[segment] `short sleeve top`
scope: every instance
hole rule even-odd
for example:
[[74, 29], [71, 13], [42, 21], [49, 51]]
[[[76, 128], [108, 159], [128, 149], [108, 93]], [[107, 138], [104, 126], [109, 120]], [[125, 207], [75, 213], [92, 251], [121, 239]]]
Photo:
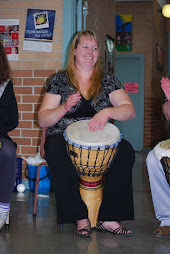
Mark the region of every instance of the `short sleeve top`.
[[[56, 124], [48, 128], [47, 133], [47, 138], [49, 135], [62, 134], [63, 132], [67, 127], [67, 126], [76, 121], [82, 120], [86, 120], [90, 119], [98, 112], [103, 109], [108, 107], [112, 107], [112, 105], [109, 99], [109, 94], [114, 91], [120, 89], [124, 89], [120, 81], [112, 74], [104, 73], [103, 76], [101, 84], [102, 90], [96, 100], [91, 99], [87, 100], [82, 96], [81, 100], [74, 106], [72, 107], [70, 111], [66, 113], [64, 117], [59, 120]], [[69, 95], [75, 92], [75, 90], [68, 79], [65, 71], [56, 74], [52, 77], [48, 84], [46, 89], [46, 93], [57, 94], [61, 95], [61, 99], [60, 104], [66, 103], [65, 102]]]

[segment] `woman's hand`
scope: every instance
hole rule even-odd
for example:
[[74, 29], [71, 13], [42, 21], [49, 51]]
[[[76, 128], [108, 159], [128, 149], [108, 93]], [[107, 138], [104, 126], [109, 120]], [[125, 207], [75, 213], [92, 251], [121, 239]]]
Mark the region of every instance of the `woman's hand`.
[[80, 102], [81, 97], [80, 92], [77, 92], [74, 94], [69, 95], [69, 96], [66, 101], [63, 105], [67, 113], [73, 106], [75, 106], [76, 105], [79, 100]]
[[120, 121], [125, 121], [130, 120], [136, 116], [136, 114], [134, 106], [128, 94], [122, 89], [118, 89], [120, 90], [113, 91], [109, 96], [110, 101], [113, 106], [114, 107], [109, 107], [102, 110], [96, 114], [95, 115], [89, 122], [88, 129], [91, 131], [97, 131], [97, 129], [98, 129], [102, 130], [105, 125], [109, 119]]
[[39, 125], [42, 127], [48, 127], [53, 125], [57, 123], [73, 106], [77, 104], [77, 103], [81, 98], [81, 96], [79, 92], [74, 93], [76, 94], [71, 94], [67, 99], [65, 103], [60, 105], [61, 97], [61, 95], [60, 95], [45, 93], [41, 106], [39, 110], [38, 117]]
[[170, 120], [170, 79], [168, 78], [163, 77], [161, 81], [161, 87], [168, 101], [166, 101], [163, 105], [163, 112], [165, 116], [166, 119], [169, 120]]
[[102, 130], [107, 122], [109, 117], [108, 114], [109, 109], [105, 108], [107, 109], [104, 109], [94, 115], [94, 116], [88, 123], [88, 130], [93, 131], [97, 131], [98, 129]]
[[170, 79], [168, 78], [163, 77], [161, 81], [161, 87], [164, 92], [165, 95], [169, 102], [170, 100]]

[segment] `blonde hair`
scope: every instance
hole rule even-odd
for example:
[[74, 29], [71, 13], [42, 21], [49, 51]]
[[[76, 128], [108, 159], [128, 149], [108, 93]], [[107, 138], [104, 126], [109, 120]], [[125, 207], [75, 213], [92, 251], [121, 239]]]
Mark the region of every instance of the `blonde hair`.
[[[78, 89], [79, 86], [78, 83], [76, 76], [75, 67], [75, 58], [74, 51], [77, 47], [79, 43], [82, 36], [84, 36], [87, 38], [94, 39], [97, 43], [97, 44], [99, 48], [99, 43], [95, 33], [93, 31], [87, 30], [85, 31], [81, 31], [77, 33], [73, 41], [71, 46], [70, 51], [67, 69], [66, 72], [71, 83]], [[103, 72], [102, 71], [99, 58], [98, 59], [94, 67], [94, 71], [91, 77], [90, 82], [90, 87], [87, 94], [88, 99], [94, 97], [94, 101], [101, 91], [101, 81]]]

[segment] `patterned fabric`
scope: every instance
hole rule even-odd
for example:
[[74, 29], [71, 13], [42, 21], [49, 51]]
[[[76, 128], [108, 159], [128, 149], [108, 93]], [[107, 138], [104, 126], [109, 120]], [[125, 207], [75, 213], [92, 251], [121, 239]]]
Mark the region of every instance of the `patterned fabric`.
[[[113, 106], [111, 105], [109, 98], [109, 94], [114, 91], [118, 89], [123, 89], [123, 87], [120, 81], [112, 74], [104, 73], [103, 78], [101, 83], [102, 91], [101, 93], [98, 97], [96, 101], [93, 101], [93, 98], [86, 100], [82, 95], [82, 98], [76, 105], [72, 107], [70, 111], [66, 113], [66, 115], [58, 122], [54, 125], [48, 128], [47, 132], [47, 136], [58, 134], [62, 134], [63, 132], [67, 127], [67, 126], [76, 121], [82, 120], [86, 120], [90, 119], [98, 112], [105, 108]], [[46, 93], [57, 94], [61, 95], [61, 99], [60, 104], [66, 103], [65, 102], [70, 94], [74, 93], [75, 91], [74, 87], [70, 84], [66, 74], [66, 72], [61, 72], [54, 75], [48, 84], [46, 89]]]
[[79, 180], [80, 184], [84, 185], [82, 186], [91, 187], [97, 187], [101, 185], [102, 185], [103, 181], [103, 179], [102, 179], [98, 181], [93, 182], [85, 181], [80, 178]]
[[169, 157], [164, 157], [160, 160], [165, 174], [166, 179], [169, 185], [170, 185], [170, 161]]
[[5, 222], [6, 222], [9, 210], [10, 210], [10, 203], [4, 203], [0, 202], [0, 213], [4, 221]]

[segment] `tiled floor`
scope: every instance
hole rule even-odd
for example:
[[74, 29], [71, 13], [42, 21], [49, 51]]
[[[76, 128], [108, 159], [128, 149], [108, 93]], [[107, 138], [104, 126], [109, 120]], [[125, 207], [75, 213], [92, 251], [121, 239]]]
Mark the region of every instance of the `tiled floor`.
[[146, 153], [136, 153], [136, 160], [133, 172], [135, 213], [135, 221], [131, 222], [121, 223], [133, 230], [133, 236], [127, 237], [114, 236], [109, 233], [102, 233], [94, 231], [90, 238], [83, 238], [76, 236], [75, 231], [76, 230], [75, 225], [67, 224], [62, 229], [56, 224], [55, 207], [54, 194], [51, 192], [49, 198], [38, 200], [37, 215], [34, 219], [32, 215], [33, 209], [33, 202], [34, 198], [33, 193], [27, 190], [24, 194], [24, 197], [19, 197], [18, 193], [13, 193], [10, 216], [10, 227], [8, 232], [3, 227], [0, 232], [0, 254], [54, 254], [52, 253], [61, 254], [73, 253], [76, 254], [80, 253], [89, 254], [107, 253], [144, 254], [170, 254], [170, 237], [161, 238], [157, 238], [152, 235], [153, 229], [159, 225], [159, 222], [155, 219], [150, 192], [147, 172], [145, 163]]

